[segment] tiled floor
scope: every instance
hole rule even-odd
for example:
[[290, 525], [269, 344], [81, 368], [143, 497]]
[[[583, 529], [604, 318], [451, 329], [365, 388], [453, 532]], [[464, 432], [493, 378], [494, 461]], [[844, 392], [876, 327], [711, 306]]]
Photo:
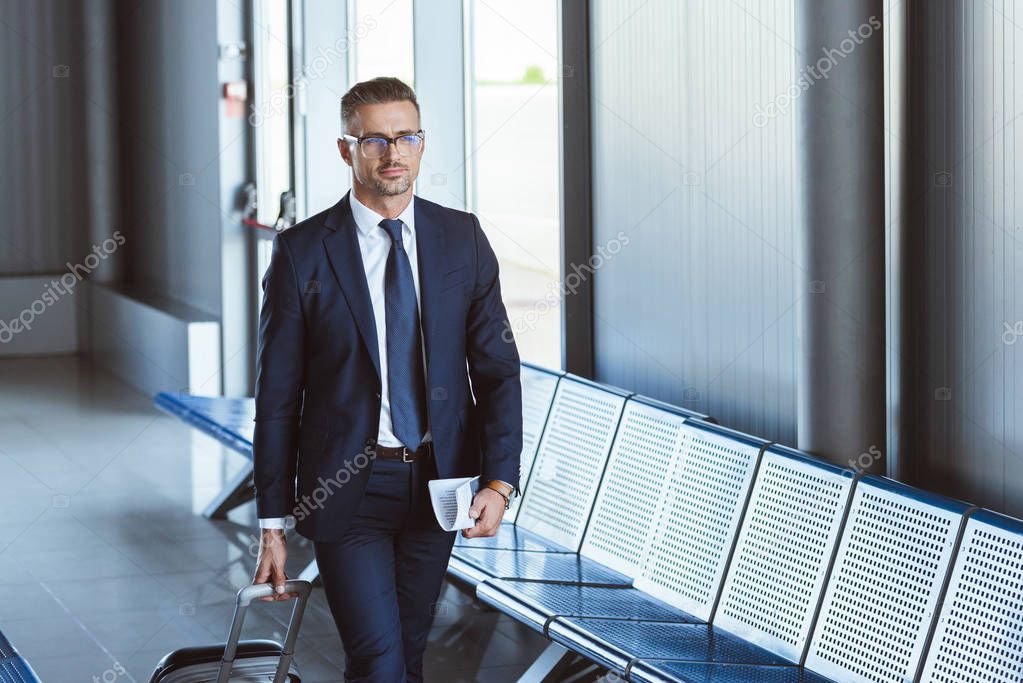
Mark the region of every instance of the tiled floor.
[[[253, 504], [234, 511], [228, 521], [212, 522], [198, 514], [215, 491], [243, 464], [241, 458], [152, 407], [152, 400], [73, 356], [0, 360], [0, 629], [30, 662], [45, 683], [148, 681], [154, 665], [168, 650], [225, 639], [236, 590], [251, 581], [256, 559], [250, 549], [256, 527]], [[480, 606], [454, 585], [446, 585], [427, 654], [427, 680], [453, 683], [464, 681], [514, 681], [542, 651], [547, 641], [509, 619]], [[315, 590], [304, 621], [296, 655], [305, 683], [342, 681], [342, 648], [320, 588]], [[256, 605], [248, 614], [244, 637], [282, 639], [291, 607], [290, 603]], [[290, 535], [289, 576], [296, 576], [312, 557], [311, 546], [298, 535]]]

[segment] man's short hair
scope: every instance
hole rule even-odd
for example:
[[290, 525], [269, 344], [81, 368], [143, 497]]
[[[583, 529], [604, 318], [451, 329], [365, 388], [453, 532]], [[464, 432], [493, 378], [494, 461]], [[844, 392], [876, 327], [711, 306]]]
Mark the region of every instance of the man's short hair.
[[391, 102], [410, 101], [415, 107], [418, 116], [420, 110], [415, 94], [412, 88], [398, 78], [392, 77], [377, 77], [372, 79], [357, 83], [348, 90], [342, 98], [340, 112], [342, 133], [348, 133], [348, 125], [355, 113], [357, 106], [365, 104], [379, 104]]

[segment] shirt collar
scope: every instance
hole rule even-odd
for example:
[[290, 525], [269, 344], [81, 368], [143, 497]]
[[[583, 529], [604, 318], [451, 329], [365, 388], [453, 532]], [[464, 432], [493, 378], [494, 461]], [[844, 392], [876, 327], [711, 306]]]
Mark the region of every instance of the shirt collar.
[[[349, 195], [352, 214], [359, 232], [364, 236], [369, 236], [374, 231], [380, 231], [379, 223], [385, 218], [368, 207], [356, 198], [354, 191], [350, 191]], [[398, 217], [410, 231], [414, 233], [414, 213], [415, 195]]]

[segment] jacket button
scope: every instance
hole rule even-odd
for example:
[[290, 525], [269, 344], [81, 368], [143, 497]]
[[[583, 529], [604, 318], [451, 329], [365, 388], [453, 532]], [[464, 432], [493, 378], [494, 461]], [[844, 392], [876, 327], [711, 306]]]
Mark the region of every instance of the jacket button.
[[381, 394], [380, 392], [376, 392], [375, 395], [377, 399], [379, 399], [381, 398]]
[[373, 438], [368, 438], [365, 443], [369, 446], [372, 446], [376, 444], [376, 440]]

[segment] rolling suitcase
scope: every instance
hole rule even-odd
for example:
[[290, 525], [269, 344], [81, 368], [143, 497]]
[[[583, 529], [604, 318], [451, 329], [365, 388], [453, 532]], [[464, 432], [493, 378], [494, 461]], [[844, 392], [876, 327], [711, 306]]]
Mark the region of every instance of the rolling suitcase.
[[298, 668], [293, 662], [294, 650], [301, 621], [311, 590], [311, 583], [303, 580], [288, 580], [285, 586], [285, 592], [297, 592], [283, 646], [272, 640], [248, 640], [239, 642], [242, 626], [246, 611], [253, 600], [273, 594], [272, 584], [247, 585], [238, 591], [236, 605], [227, 643], [182, 648], [167, 654], [159, 661], [149, 683], [270, 683], [301, 683]]

